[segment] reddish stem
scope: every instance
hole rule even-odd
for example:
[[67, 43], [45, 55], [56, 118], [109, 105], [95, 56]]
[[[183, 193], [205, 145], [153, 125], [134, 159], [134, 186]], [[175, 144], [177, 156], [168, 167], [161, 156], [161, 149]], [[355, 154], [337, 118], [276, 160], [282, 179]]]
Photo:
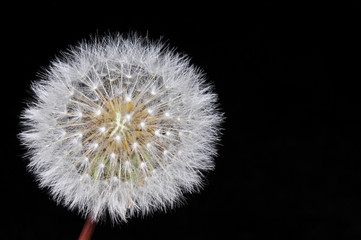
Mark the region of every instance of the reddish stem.
[[90, 217], [89, 215], [84, 225], [81, 233], [78, 239], [79, 240], [89, 240], [91, 239], [96, 226], [96, 222], [95, 222], [91, 219], [91, 215]]

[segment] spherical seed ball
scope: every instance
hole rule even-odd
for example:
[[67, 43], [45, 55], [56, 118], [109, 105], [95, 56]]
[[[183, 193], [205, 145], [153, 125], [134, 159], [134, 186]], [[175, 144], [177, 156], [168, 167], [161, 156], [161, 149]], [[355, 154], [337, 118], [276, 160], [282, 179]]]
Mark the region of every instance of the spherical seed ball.
[[155, 210], [170, 207], [179, 200], [183, 193], [193, 191], [202, 184], [201, 172], [211, 170], [214, 166], [212, 158], [216, 153], [215, 145], [219, 135], [218, 127], [222, 120], [222, 115], [217, 109], [217, 97], [212, 91], [211, 85], [206, 83], [203, 72], [190, 65], [188, 57], [178, 55], [158, 42], [154, 43], [147, 39], [136, 36], [125, 37], [117, 35], [82, 42], [53, 62], [41, 79], [33, 84], [35, 99], [22, 114], [22, 123], [25, 127], [20, 136], [23, 143], [28, 147], [30, 158], [29, 168], [39, 180], [40, 186], [49, 188], [54, 199], [71, 209], [76, 209], [84, 216], [89, 215], [96, 221], [105, 216], [107, 212], [114, 222], [123, 221], [135, 214], [145, 214]]

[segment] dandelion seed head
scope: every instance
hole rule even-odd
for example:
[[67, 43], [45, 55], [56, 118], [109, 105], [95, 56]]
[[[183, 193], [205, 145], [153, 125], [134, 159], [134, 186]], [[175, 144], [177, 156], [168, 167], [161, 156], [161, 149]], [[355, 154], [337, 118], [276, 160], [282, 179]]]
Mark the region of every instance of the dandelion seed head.
[[30, 157], [29, 168], [39, 180], [42, 186], [49, 187], [55, 200], [62, 203], [70, 209], [76, 209], [84, 216], [90, 214], [94, 220], [99, 220], [108, 212], [112, 222], [125, 221], [134, 214], [143, 214], [175, 204], [183, 193], [198, 189], [202, 183], [201, 171], [211, 170], [213, 166], [213, 158], [216, 153], [215, 145], [219, 139], [219, 126], [223, 118], [217, 107], [217, 97], [206, 82], [201, 71], [189, 64], [189, 59], [176, 54], [162, 45], [156, 45], [146, 38], [131, 36], [127, 38], [117, 35], [82, 43], [76, 48], [72, 48], [66, 58], [53, 63], [41, 81], [35, 83], [33, 88], [36, 101], [22, 113], [22, 122], [25, 127], [19, 136], [24, 144], [29, 147]]

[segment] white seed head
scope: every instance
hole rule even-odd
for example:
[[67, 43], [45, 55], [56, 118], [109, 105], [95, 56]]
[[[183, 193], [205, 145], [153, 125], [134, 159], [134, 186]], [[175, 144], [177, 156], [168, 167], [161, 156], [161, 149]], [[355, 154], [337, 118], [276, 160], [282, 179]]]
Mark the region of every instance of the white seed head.
[[213, 157], [216, 153], [215, 146], [219, 139], [219, 126], [224, 116], [217, 109], [217, 96], [211, 90], [210, 84], [205, 82], [204, 74], [197, 68], [191, 65], [187, 57], [176, 54], [159, 43], [155, 44], [147, 39], [134, 36], [127, 38], [117, 35], [80, 43], [77, 48], [72, 48], [64, 57], [53, 62], [40, 81], [33, 83], [33, 89], [36, 100], [22, 113], [22, 122], [24, 129], [19, 136], [23, 144], [28, 147], [30, 154], [29, 168], [39, 180], [41, 186], [49, 187], [54, 198], [70, 209], [76, 209], [84, 216], [91, 214], [93, 220], [99, 220], [108, 213], [111, 219], [116, 222], [123, 221], [136, 214], [144, 214], [172, 206], [179, 200], [183, 193], [199, 189], [202, 183], [202, 172], [213, 169]]

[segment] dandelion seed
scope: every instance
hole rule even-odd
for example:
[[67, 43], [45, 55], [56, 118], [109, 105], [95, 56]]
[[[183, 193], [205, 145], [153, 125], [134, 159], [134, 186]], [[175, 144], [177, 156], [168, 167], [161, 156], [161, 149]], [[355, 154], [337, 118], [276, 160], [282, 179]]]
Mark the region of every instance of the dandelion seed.
[[106, 130], [107, 129], [103, 126], [99, 128], [99, 132], [104, 133]]
[[116, 137], [114, 138], [118, 143], [121, 139], [121, 136], [120, 135], [116, 135]]
[[143, 162], [140, 164], [140, 168], [142, 169], [145, 169], [146, 168], [146, 164], [147, 163]]
[[97, 109], [95, 112], [95, 115], [98, 116], [101, 114], [101, 109]]

